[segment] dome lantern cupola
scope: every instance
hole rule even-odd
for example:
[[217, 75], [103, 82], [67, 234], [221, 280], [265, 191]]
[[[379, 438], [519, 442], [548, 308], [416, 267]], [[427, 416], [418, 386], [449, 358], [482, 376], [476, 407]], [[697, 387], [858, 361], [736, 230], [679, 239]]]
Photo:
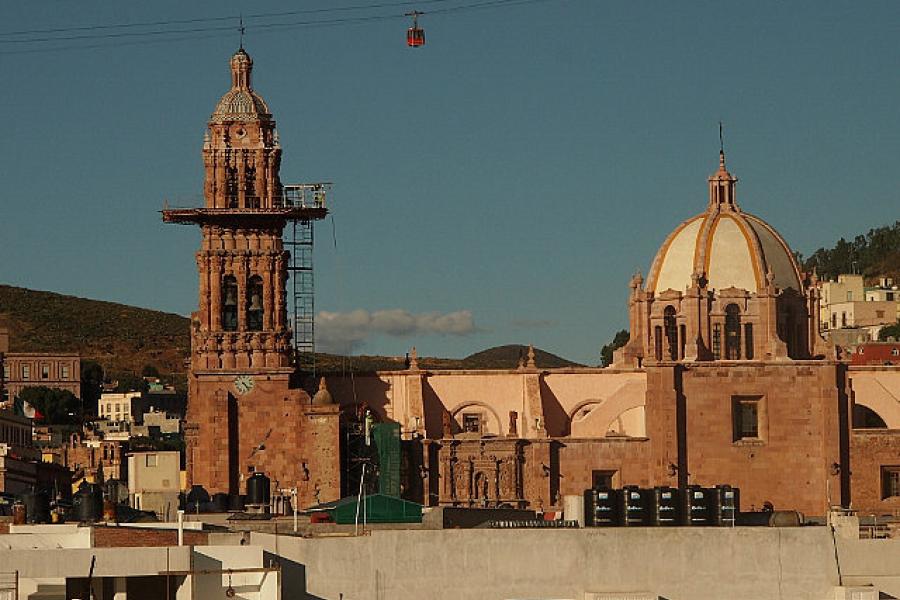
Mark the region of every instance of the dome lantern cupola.
[[242, 47], [233, 55], [230, 62], [232, 75], [232, 87], [249, 90], [251, 87], [251, 76], [253, 61]]
[[720, 150], [719, 157], [719, 167], [717, 171], [709, 177], [709, 208], [711, 211], [716, 210], [739, 210], [735, 198], [735, 190], [737, 179], [730, 173], [726, 170], [724, 150]]

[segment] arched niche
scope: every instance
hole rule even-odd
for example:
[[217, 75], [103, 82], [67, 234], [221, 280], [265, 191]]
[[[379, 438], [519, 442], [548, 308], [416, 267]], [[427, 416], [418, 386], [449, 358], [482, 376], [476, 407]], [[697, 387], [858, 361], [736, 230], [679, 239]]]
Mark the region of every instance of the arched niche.
[[[451, 419], [451, 433], [455, 435], [468, 433], [473, 434], [478, 433], [482, 436], [502, 436], [500, 417], [492, 407], [483, 402], [471, 401], [459, 405], [450, 411]], [[473, 430], [473, 424], [477, 418], [478, 430]]]

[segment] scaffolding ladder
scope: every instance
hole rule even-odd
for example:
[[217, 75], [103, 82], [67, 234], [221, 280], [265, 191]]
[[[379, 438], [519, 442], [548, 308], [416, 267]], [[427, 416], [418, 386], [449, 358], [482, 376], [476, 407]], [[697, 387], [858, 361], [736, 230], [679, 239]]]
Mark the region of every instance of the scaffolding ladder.
[[[288, 265], [293, 300], [291, 321], [292, 327], [294, 359], [298, 368], [315, 374], [315, 299], [313, 254], [314, 242], [314, 221], [325, 216], [320, 217], [312, 216], [291, 220], [289, 232], [284, 241], [290, 253], [290, 259]], [[332, 183], [303, 183], [283, 186], [283, 202], [286, 207], [301, 208], [326, 208], [326, 194], [331, 188]]]

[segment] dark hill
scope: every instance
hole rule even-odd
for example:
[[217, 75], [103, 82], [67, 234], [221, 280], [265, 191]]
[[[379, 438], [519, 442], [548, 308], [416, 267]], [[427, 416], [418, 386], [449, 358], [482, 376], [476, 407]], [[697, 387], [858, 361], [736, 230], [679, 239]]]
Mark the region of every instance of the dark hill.
[[874, 228], [864, 235], [858, 235], [850, 241], [842, 238], [831, 248], [820, 248], [805, 260], [801, 261], [806, 270], [816, 269], [820, 279], [836, 279], [839, 274], [848, 273], [859, 273], [865, 276], [868, 282], [872, 283], [880, 276], [893, 277], [895, 281], [900, 280], [900, 220], [892, 225]]
[[[78, 352], [84, 360], [100, 362], [108, 378], [130, 378], [140, 374], [145, 366], [152, 365], [164, 377], [185, 373], [184, 362], [190, 354], [189, 319], [178, 315], [109, 302], [87, 299], [50, 292], [0, 285], [0, 315], [5, 315], [10, 331], [11, 352]], [[508, 369], [517, 367], [520, 356], [526, 356], [527, 346], [507, 345], [484, 350], [462, 359], [423, 357], [418, 362], [423, 369]], [[318, 371], [333, 373], [405, 369], [404, 357], [368, 356], [348, 357], [318, 353], [316, 360]], [[574, 366], [578, 364], [536, 348], [536, 364], [543, 368]]]
[[[471, 355], [459, 361], [462, 368], [473, 369], [508, 369], [517, 368], [520, 358], [524, 359], [527, 355], [528, 347], [521, 345], [505, 345], [492, 348]], [[560, 357], [554, 354], [535, 348], [535, 364], [541, 368], [552, 368], [576, 366], [584, 366]]]
[[93, 360], [101, 364], [108, 375], [114, 378], [128, 374], [140, 374], [145, 365], [153, 365], [162, 374], [170, 374], [184, 371], [183, 362], [190, 352], [189, 319], [178, 315], [102, 301], [86, 299], [49, 292], [0, 285], [0, 314], [5, 314], [10, 333], [10, 351], [15, 352], [77, 352], [86, 360]]

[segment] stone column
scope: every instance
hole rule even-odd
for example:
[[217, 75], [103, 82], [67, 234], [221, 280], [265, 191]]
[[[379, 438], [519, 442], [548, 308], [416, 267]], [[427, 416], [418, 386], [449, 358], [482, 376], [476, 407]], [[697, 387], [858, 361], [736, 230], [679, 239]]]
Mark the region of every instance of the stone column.
[[273, 327], [273, 316], [272, 312], [274, 303], [273, 300], [273, 275], [272, 270], [273, 260], [271, 256], [264, 256], [261, 260], [262, 268], [261, 268], [263, 284], [263, 330], [267, 331], [271, 331]]
[[223, 274], [222, 271], [222, 258], [218, 256], [211, 256], [209, 262], [209, 267], [208, 274], [210, 282], [209, 296], [205, 298], [201, 296], [201, 306], [207, 306], [210, 318], [210, 326], [213, 331], [221, 331], [222, 327], [221, 312], [221, 286]]

